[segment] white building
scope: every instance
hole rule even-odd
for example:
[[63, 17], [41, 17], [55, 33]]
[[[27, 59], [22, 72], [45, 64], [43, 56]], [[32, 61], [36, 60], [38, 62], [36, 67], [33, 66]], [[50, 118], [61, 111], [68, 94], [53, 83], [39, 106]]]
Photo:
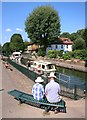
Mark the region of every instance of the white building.
[[66, 38], [58, 38], [58, 41], [55, 42], [49, 45], [48, 46], [46, 50], [46, 52], [47, 54], [49, 50], [59, 50], [68, 51], [72, 51], [72, 45], [73, 43], [70, 39]]

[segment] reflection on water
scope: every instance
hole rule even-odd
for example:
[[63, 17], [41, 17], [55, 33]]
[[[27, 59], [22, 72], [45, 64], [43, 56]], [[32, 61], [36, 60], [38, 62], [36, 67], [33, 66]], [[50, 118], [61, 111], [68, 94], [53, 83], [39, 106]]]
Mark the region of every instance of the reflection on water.
[[70, 76], [70, 83], [74, 84], [79, 85], [87, 83], [87, 73], [82, 72], [68, 69], [59, 67], [57, 67], [57, 72], [60, 73]]

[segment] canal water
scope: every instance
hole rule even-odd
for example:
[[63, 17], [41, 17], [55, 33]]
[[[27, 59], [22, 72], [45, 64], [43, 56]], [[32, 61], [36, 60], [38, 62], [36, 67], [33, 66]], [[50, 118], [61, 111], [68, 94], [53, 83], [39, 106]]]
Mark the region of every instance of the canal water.
[[[66, 79], [69, 79], [69, 84], [76, 85], [79, 86], [80, 88], [85, 89], [87, 84], [87, 73], [84, 72], [80, 72], [81, 71], [71, 70], [71, 69], [66, 69], [67, 68], [57, 67], [57, 71], [58, 73], [65, 75], [65, 79], [63, 75], [63, 79], [67, 80]], [[67, 77], [66, 77], [67, 76]]]

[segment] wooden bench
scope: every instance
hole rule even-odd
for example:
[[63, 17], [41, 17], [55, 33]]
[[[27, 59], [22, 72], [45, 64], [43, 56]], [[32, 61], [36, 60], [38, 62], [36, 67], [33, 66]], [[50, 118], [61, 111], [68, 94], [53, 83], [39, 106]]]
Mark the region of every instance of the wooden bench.
[[54, 110], [55, 107], [58, 107], [59, 112], [63, 112], [66, 113], [66, 108], [65, 103], [62, 99], [60, 102], [56, 103], [50, 103], [45, 99], [39, 101], [34, 99], [32, 95], [30, 94], [25, 93], [15, 89], [13, 90], [8, 92], [8, 94], [12, 95], [12, 97], [13, 95], [15, 99], [19, 100], [20, 104], [25, 103], [29, 104], [30, 105], [45, 109], [46, 113], [47, 112], [50, 110]]

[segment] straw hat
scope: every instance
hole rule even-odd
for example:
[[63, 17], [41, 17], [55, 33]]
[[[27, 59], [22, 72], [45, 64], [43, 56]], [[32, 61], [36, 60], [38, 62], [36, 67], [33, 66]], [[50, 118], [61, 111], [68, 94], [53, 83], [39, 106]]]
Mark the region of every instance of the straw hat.
[[49, 76], [47, 77], [49, 78], [54, 77], [52, 78], [56, 78], [56, 75], [55, 77], [54, 72], [51, 72]]
[[39, 82], [39, 83], [44, 81], [41, 77], [37, 77], [37, 80], [36, 78], [35, 82]]

